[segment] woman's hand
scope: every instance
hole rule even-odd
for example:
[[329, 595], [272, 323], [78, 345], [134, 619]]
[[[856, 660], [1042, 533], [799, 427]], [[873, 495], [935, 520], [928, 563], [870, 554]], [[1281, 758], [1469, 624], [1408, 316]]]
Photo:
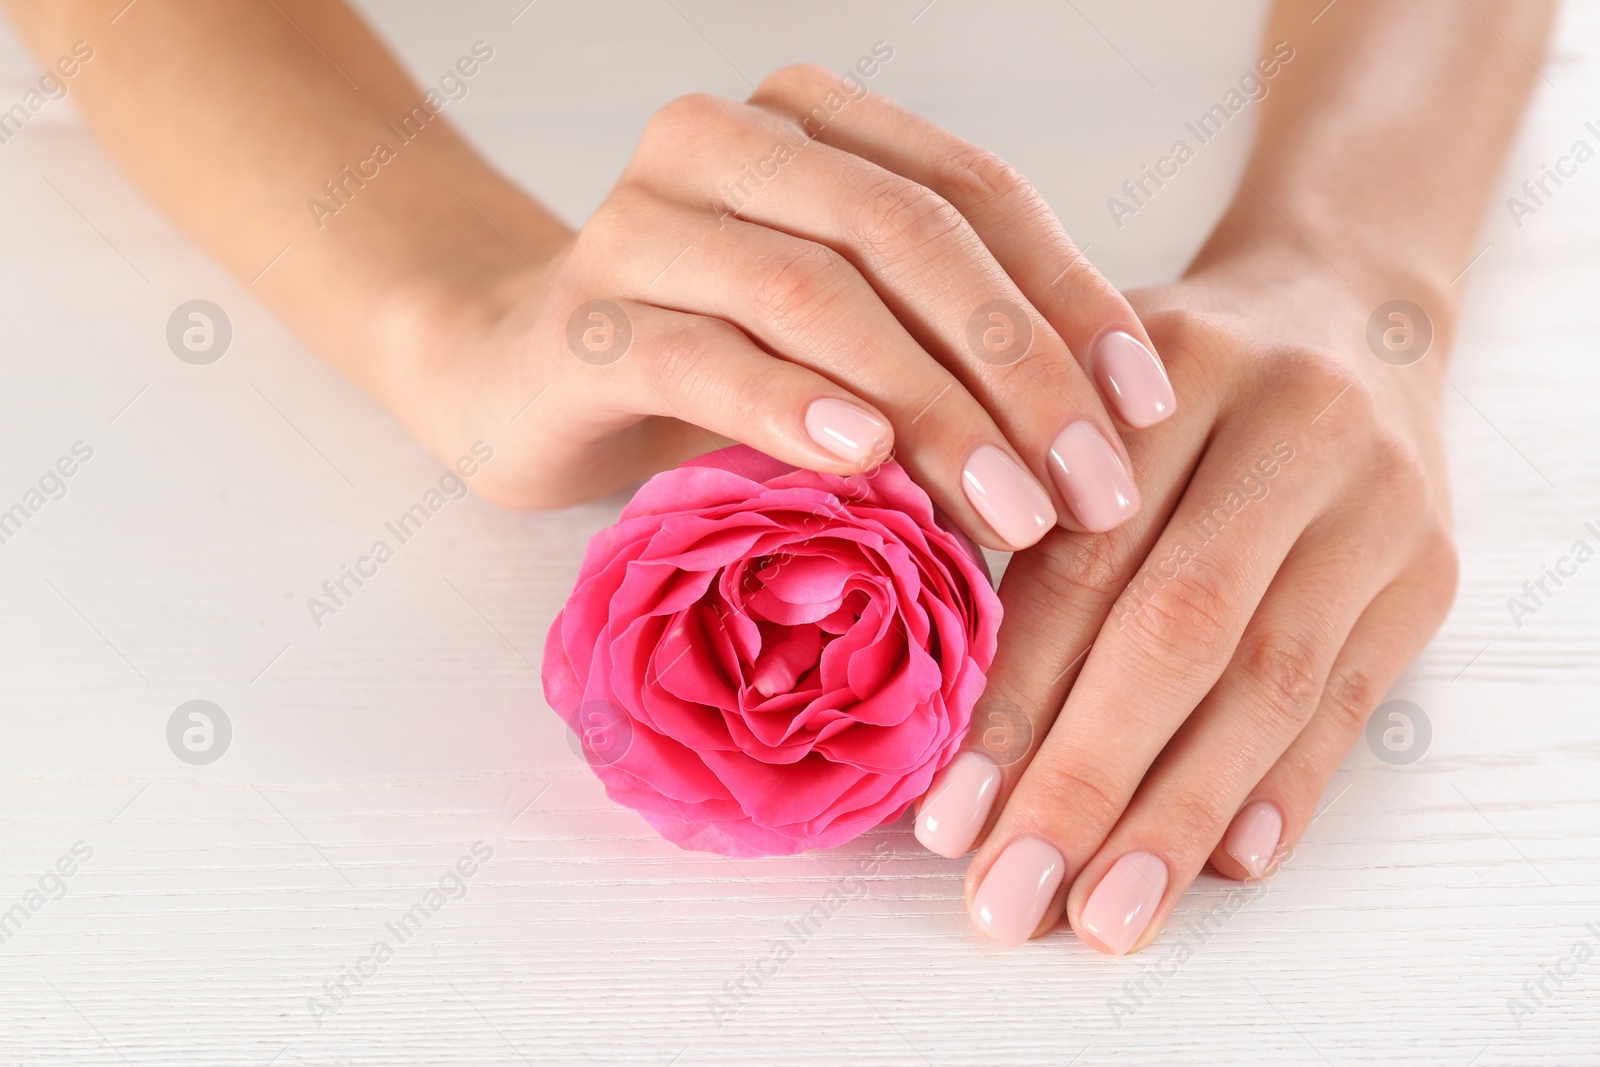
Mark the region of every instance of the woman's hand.
[[[101, 56], [74, 81], [74, 96], [108, 146], [150, 194], [334, 364], [377, 396], [440, 458], [451, 463], [483, 440], [496, 450], [472, 483], [489, 500], [518, 507], [550, 507], [596, 496], [734, 439], [797, 465], [841, 475], [867, 471], [893, 452], [948, 515], [978, 542], [1000, 550], [1028, 547], [1054, 526], [1107, 531], [1134, 515], [1140, 503], [1117, 430], [1161, 421], [1176, 405], [1162, 367], [1128, 302], [1082, 259], [1041, 198], [1010, 166], [865, 88], [893, 50], [880, 42], [848, 78], [813, 66], [788, 67], [767, 78], [746, 105], [697, 94], [674, 101], [651, 118], [622, 178], [577, 235], [492, 168], [451, 127], [437, 96], [415, 85], [346, 2], [287, 0], [268, 5], [179, 2], [142, 6], [105, 41], [106, 0], [5, 0], [44, 63], [91, 36]], [[472, 54], [489, 63], [494, 49], [481, 41]]]
[[[491, 501], [542, 508], [596, 496], [734, 439], [798, 465], [841, 475], [865, 471], [893, 453], [972, 538], [997, 550], [1028, 547], [1054, 526], [1106, 531], [1133, 516], [1140, 504], [1117, 429], [1154, 423], [1172, 413], [1174, 396], [1141, 324], [1120, 294], [1081, 258], [1039, 195], [1009, 166], [865, 88], [893, 51], [880, 42], [849, 79], [817, 67], [788, 67], [765, 80], [748, 104], [688, 95], [656, 113], [618, 184], [578, 235], [484, 161], [451, 126], [438, 96], [417, 86], [346, 2], [285, 0], [260, 5], [183, 0], [139, 6], [107, 36], [108, 0], [4, 0], [43, 64], [90, 39], [98, 57], [74, 79], [73, 96], [110, 151], [152, 198], [336, 366], [379, 398], [440, 458], [451, 463], [482, 440], [496, 450], [472, 484]], [[482, 41], [454, 68], [466, 76], [494, 52]]]
[[1085, 942], [1118, 955], [1147, 944], [1206, 861], [1231, 878], [1266, 875], [1304, 830], [1327, 781], [1361, 733], [1373, 706], [1441, 623], [1457, 578], [1438, 419], [1447, 324], [1436, 314], [1431, 355], [1400, 367], [1376, 358], [1363, 337], [1371, 307], [1291, 234], [1288, 239], [1211, 252], [1183, 281], [1131, 297], [1167, 362], [1185, 408], [1161, 427], [1130, 435], [1129, 448], [1147, 496], [1141, 517], [1109, 535], [1054, 533], [1012, 561], [1001, 588], [1006, 610], [998, 656], [965, 752], [942, 774], [920, 807], [916, 834], [933, 851], [954, 857], [979, 844], [965, 881], [972, 918], [991, 937], [1014, 944], [1051, 929], [1062, 911]]
[[[921, 802], [916, 833], [933, 851], [954, 857], [977, 845], [965, 886], [973, 921], [996, 939], [1017, 944], [1050, 928], [1062, 912], [1090, 945], [1120, 954], [1148, 944], [1205, 862], [1233, 878], [1264, 876], [1306, 829], [1318, 797], [1384, 692], [1442, 622], [1457, 578], [1438, 415], [1458, 283], [1475, 259], [1476, 229], [1528, 92], [1555, 8], [1549, 1], [1485, 0], [1481, 3], [1277, 0], [1264, 36], [1281, 62], [1260, 108], [1258, 136], [1236, 198], [1182, 281], [1133, 297], [1185, 401], [1177, 418], [1126, 438], [1147, 501], [1139, 518], [1106, 536], [1055, 532], [1011, 561], [1000, 592], [1006, 609], [997, 657], [966, 746]], [[1386, 316], [1393, 300], [1410, 301], [1409, 319]], [[1401, 71], [1392, 60], [1402, 50], [1417, 61]]]
[[[840, 474], [861, 473], [893, 454], [976, 541], [1001, 550], [1031, 546], [1057, 523], [1082, 532], [1112, 529], [1138, 511], [1139, 501], [1117, 428], [1152, 425], [1175, 410], [1173, 392], [1140, 322], [1121, 295], [1081, 258], [1038, 194], [1009, 166], [875, 94], [817, 67], [793, 67], [774, 74], [745, 105], [707, 96], [685, 96], [655, 114], [619, 183], [581, 231], [550, 262], [506, 280], [507, 308], [482, 329], [424, 331], [430, 353], [398, 407], [423, 441], [447, 457], [480, 436], [494, 442], [497, 458], [473, 483], [490, 500], [514, 506], [555, 506], [601, 493], [724, 443], [730, 437], [798, 466]], [[1114, 424], [1074, 352], [1082, 354], [1120, 421]]]

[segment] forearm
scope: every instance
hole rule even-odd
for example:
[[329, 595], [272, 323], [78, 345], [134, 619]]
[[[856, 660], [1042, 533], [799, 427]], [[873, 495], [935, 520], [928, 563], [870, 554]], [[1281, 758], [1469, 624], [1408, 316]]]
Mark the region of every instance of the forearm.
[[1439, 329], [1448, 330], [1456, 310], [1457, 278], [1476, 253], [1474, 236], [1541, 60], [1553, 18], [1555, 0], [1335, 0], [1279, 0], [1269, 19], [1267, 42], [1287, 41], [1294, 50], [1262, 104], [1259, 134], [1236, 199], [1190, 270], [1206, 270], [1244, 250], [1273, 245], [1302, 260], [1305, 270], [1354, 296], [1356, 304], [1370, 309], [1391, 298], [1411, 299], [1425, 307]]
[[[5, 0], [15, 22], [42, 62], [49, 63], [82, 38], [96, 50], [71, 83], [72, 94], [106, 148], [154, 201], [278, 312], [312, 347], [387, 401], [415, 372], [417, 326], [442, 316], [492, 313], [496, 290], [527, 274], [567, 236], [566, 227], [486, 164], [434, 109], [450, 98], [435, 90], [431, 104], [354, 12], [335, 0], [144, 0], [123, 11], [126, 0]], [[470, 70], [483, 60], [462, 41]]]

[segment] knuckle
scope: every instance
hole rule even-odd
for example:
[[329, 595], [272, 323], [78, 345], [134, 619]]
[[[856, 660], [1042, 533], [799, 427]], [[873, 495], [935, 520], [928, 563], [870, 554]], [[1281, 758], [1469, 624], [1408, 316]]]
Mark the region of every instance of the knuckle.
[[1056, 613], [1078, 608], [1086, 615], [1104, 611], [1104, 607], [1126, 582], [1131, 554], [1125, 532], [1119, 529], [1104, 534], [1076, 535], [1054, 530], [1032, 550], [1033, 563], [1026, 583], [1017, 583], [1012, 593], [1036, 598], [1032, 605]]
[[707, 342], [714, 330], [710, 323], [703, 324], [691, 321], [673, 323], [660, 330], [649, 348], [653, 372], [659, 386], [670, 395], [678, 392], [704, 389], [712, 385], [708, 364], [713, 346]]
[[1030, 183], [1017, 169], [997, 154], [969, 144], [964, 144], [939, 163], [937, 184], [951, 193], [950, 199], [963, 203], [985, 204], [995, 201], [1013, 201], [1022, 209], [1032, 209], [1042, 202]]
[[1360, 380], [1358, 375], [1335, 354], [1313, 345], [1299, 345], [1278, 350], [1274, 355], [1273, 369], [1284, 387], [1292, 389], [1304, 389], [1309, 395], [1318, 395], [1330, 389], [1336, 392], [1347, 385], [1352, 385]]
[[646, 149], [676, 150], [688, 143], [702, 142], [707, 131], [726, 124], [732, 119], [734, 103], [709, 93], [695, 92], [675, 98], [660, 108], [647, 120], [640, 145]]
[[1308, 640], [1287, 631], [1278, 631], [1256, 638], [1240, 649], [1239, 665], [1243, 675], [1260, 696], [1268, 714], [1274, 720], [1302, 724], [1314, 710], [1321, 686], [1321, 675], [1324, 658]]
[[1442, 524], [1436, 524], [1425, 535], [1422, 556], [1422, 564], [1428, 572], [1429, 588], [1436, 599], [1434, 607], [1441, 617], [1446, 613], [1457, 592], [1460, 574], [1460, 555], [1449, 529]]
[[1172, 852], [1177, 855], [1208, 855], [1225, 831], [1233, 813], [1222, 806], [1225, 789], [1195, 791], [1184, 790], [1171, 797], [1165, 802], [1162, 813], [1162, 833], [1171, 843]]
[[722, 397], [722, 405], [731, 417], [731, 425], [759, 425], [762, 419], [769, 417], [773, 406], [773, 398], [788, 379], [784, 374], [785, 365], [777, 360], [768, 360], [742, 374], [737, 384], [729, 383]]
[[656, 386], [668, 397], [694, 393], [709, 407], [722, 412], [733, 426], [759, 422], [770, 408], [772, 396], [785, 365], [776, 360], [763, 361], [759, 366], [743, 367], [731, 374], [725, 357], [731, 345], [749, 343], [740, 329], [718, 319], [692, 318], [665, 328], [650, 349]]
[[1214, 350], [1237, 348], [1239, 338], [1223, 315], [1190, 306], [1175, 306], [1163, 304], [1153, 308], [1142, 308], [1139, 313], [1148, 332], [1164, 353], [1169, 349], [1186, 352], [1196, 356], [1207, 355]]
[[898, 176], [887, 174], [864, 190], [864, 204], [859, 210], [853, 232], [864, 249], [876, 259], [889, 260], [902, 257], [910, 250], [922, 252], [959, 233], [966, 227], [965, 219], [951, 204], [928, 188]]
[[1223, 391], [1242, 355], [1252, 351], [1249, 337], [1224, 314], [1185, 306], [1144, 306], [1137, 309], [1149, 335], [1170, 373], [1181, 373], [1189, 382], [1188, 389], [1204, 394], [1215, 394]]
[[646, 187], [631, 179], [624, 177], [608, 195], [589, 222], [578, 231], [577, 240], [581, 244], [588, 238], [590, 243], [606, 246], [609, 251], [618, 251], [625, 245], [637, 242], [637, 235], [659, 226], [666, 205]]
[[[1020, 403], [1037, 396], [1057, 396], [1066, 398], [1082, 412], [1090, 412], [1102, 403], [1096, 388], [1061, 336], [1054, 327], [1046, 310], [1050, 304], [1042, 302], [1036, 307], [1018, 308], [1029, 321], [1030, 335], [1025, 357], [995, 367], [989, 372], [1002, 403], [1014, 396]], [[1077, 299], [1080, 294], [1074, 293], [1068, 299], [1078, 307], [1086, 307], [1088, 302]]]
[[794, 332], [802, 330], [833, 308], [846, 290], [851, 272], [848, 263], [835, 252], [821, 245], [802, 242], [764, 258], [753, 273], [751, 300], [774, 327], [783, 332]]
[[1118, 616], [1121, 627], [1133, 644], [1149, 657], [1157, 660], [1176, 658], [1181, 665], [1197, 666], [1208, 661], [1225, 643], [1232, 630], [1232, 619], [1235, 613], [1235, 584], [1222, 568], [1198, 555], [1191, 555], [1172, 568], [1174, 573], [1169, 577], [1154, 571], [1130, 584], [1134, 602]]
[[1374, 499], [1400, 502], [1411, 510], [1414, 515], [1420, 515], [1429, 505], [1430, 475], [1426, 464], [1413, 443], [1397, 432], [1384, 431], [1375, 434], [1372, 440], [1373, 468], [1369, 475], [1369, 483]]
[[1355, 734], [1364, 729], [1368, 718], [1384, 694], [1377, 681], [1368, 671], [1355, 666], [1336, 666], [1331, 673], [1319, 705], [1336, 718], [1345, 734]]
[[834, 85], [838, 80], [838, 74], [819, 64], [804, 62], [784, 66], [774, 71], [762, 80], [756, 91], [755, 97], [770, 96], [784, 97], [799, 93], [808, 95]]
[[1273, 369], [1276, 387], [1293, 400], [1308, 416], [1341, 438], [1368, 434], [1377, 421], [1376, 401], [1368, 384], [1358, 371], [1334, 353], [1314, 348], [1299, 348], [1276, 354]]
[[1106, 278], [1088, 257], [1063, 233], [1060, 242], [1063, 267], [1060, 280], [1050, 288], [1061, 295], [1056, 299], [1071, 300], [1071, 306], [1085, 306], [1093, 308], [1108, 308], [1125, 303], [1124, 297], [1112, 282]]
[[1122, 812], [1124, 804], [1118, 797], [1118, 790], [1099, 771], [1091, 770], [1087, 765], [1074, 765], [1057, 761], [1042, 765], [1036, 762], [1039, 773], [1037, 786], [1048, 810], [1056, 812], [1066, 824], [1091, 827], [1103, 832], [1115, 822]]
[[765, 419], [786, 364], [775, 360], [765, 360], [753, 366], [739, 366], [738, 373], [730, 373], [730, 364], [724, 358], [731, 346], [750, 343], [739, 328], [716, 318], [694, 318], [668, 327], [654, 349], [654, 369], [657, 384], [666, 395], [698, 394], [699, 402], [724, 414], [730, 426], [749, 426]]

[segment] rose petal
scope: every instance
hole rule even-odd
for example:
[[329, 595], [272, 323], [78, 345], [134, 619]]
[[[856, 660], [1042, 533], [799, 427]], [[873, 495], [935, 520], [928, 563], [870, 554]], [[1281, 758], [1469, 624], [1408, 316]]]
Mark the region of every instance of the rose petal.
[[775, 646], [769, 647], [755, 664], [749, 675], [749, 684], [765, 698], [791, 689], [802, 674], [817, 664], [822, 645], [822, 633], [817, 627], [807, 625], [790, 628], [787, 636]]
[[551, 625], [542, 668], [546, 699], [572, 727], [586, 701], [604, 701], [631, 719], [631, 744], [617, 761], [593, 765], [611, 799], [639, 810], [664, 837], [682, 846], [739, 856], [784, 854], [838, 844], [902, 813], [960, 748], [994, 651], [1001, 610], [980, 553], [937, 513], [925, 495], [894, 462], [851, 478], [798, 470], [740, 445], [653, 477], [625, 508], [619, 522], [590, 541], [572, 597]]

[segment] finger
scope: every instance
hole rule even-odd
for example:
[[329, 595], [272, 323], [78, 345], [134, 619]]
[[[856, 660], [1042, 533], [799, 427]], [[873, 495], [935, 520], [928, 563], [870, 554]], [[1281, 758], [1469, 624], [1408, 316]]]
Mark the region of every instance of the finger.
[[[1114, 603], [1164, 530], [1215, 420], [1214, 410], [1190, 405], [1170, 420], [1130, 440], [1130, 453], [1143, 481], [1165, 490], [1145, 490], [1143, 511], [1136, 519], [1109, 533], [1090, 536], [1055, 530], [1032, 549], [1012, 557], [998, 591], [1004, 610], [996, 655], [961, 755], [936, 777], [918, 810], [914, 827], [917, 838], [933, 852], [954, 859], [980, 845], [1039, 745], [1043, 742]], [[1181, 379], [1187, 365], [1180, 362], [1175, 372]]]
[[[641, 415], [658, 416], [700, 429], [671, 435], [688, 441], [690, 455], [722, 445], [712, 434], [740, 442], [793, 465], [847, 476], [869, 469], [891, 452], [894, 434], [889, 421], [875, 406], [810, 369], [772, 356], [727, 322], [623, 299], [586, 301], [575, 304], [567, 339], [574, 357], [559, 363], [550, 401], [541, 408], [540, 432], [558, 435], [566, 445], [591, 445], [637, 424]], [[614, 459], [613, 476], [627, 480], [660, 469], [664, 456], [644, 446]], [[641, 435], [642, 443], [660, 441], [660, 432]]]
[[[694, 217], [671, 218], [672, 207], [657, 203], [630, 209], [657, 222], [654, 234], [624, 220], [598, 229], [596, 260], [607, 263], [610, 280], [626, 296], [733, 322], [771, 351], [825, 375], [885, 414], [896, 431], [897, 457], [942, 508], [975, 539], [996, 549], [1017, 550], [1035, 543], [1056, 521], [1054, 506], [990, 416], [949, 371], [926, 354], [848, 261], [827, 247], [733, 219], [720, 232], [698, 233]], [[696, 235], [700, 246], [678, 244], [684, 233]], [[831, 432], [831, 424], [823, 418], [812, 428]], [[628, 248], [603, 246], [626, 239]], [[676, 261], [665, 271], [655, 264]]]
[[1361, 616], [1336, 659], [1311, 721], [1248, 794], [1210, 858], [1214, 867], [1229, 878], [1261, 877], [1271, 872], [1308, 829], [1328, 782], [1361, 736], [1376, 705], [1408, 665], [1422, 651], [1447, 614], [1455, 590], [1456, 570], [1453, 552], [1443, 544], [1432, 553], [1430, 562], [1413, 568], [1379, 594]]
[[[1212, 447], [1156, 546], [1103, 625], [1059, 716], [1011, 795], [994, 828], [969, 865], [967, 883], [975, 922], [987, 933], [1001, 941], [1022, 941], [1059, 915], [1063, 893], [1046, 900], [1018, 898], [1005, 876], [990, 884], [988, 869], [1014, 842], [1030, 836], [1051, 845], [1066, 861], [1068, 885], [1105, 839], [1152, 762], [1219, 677], [1269, 581], [1330, 492], [1328, 485], [1308, 477], [1280, 477], [1274, 486], [1257, 480], [1259, 437], [1245, 445]], [[1262, 452], [1280, 464], [1294, 459], [1294, 448], [1287, 440]]]
[[1278, 570], [1220, 679], [1180, 728], [1145, 775], [1129, 805], [1101, 847], [1077, 877], [1067, 897], [1067, 916], [1080, 937], [1093, 947], [1120, 956], [1151, 941], [1204, 864], [1246, 796], [1312, 717], [1335, 657], [1364, 608], [1398, 568], [1403, 553], [1391, 527], [1366, 513], [1343, 520], [1323, 520], [1310, 527]]
[[[1028, 302], [958, 211], [930, 190], [858, 157], [806, 139], [802, 129], [763, 110], [747, 107], [763, 121], [740, 120], [747, 138], [733, 150], [755, 158], [773, 153], [773, 139], [782, 139], [790, 157], [772, 179], [738, 197], [734, 217], [830, 247], [854, 265], [915, 340], [947, 369], [989, 413], [1034, 475], [1053, 490], [1053, 507], [1062, 524], [1084, 531], [1104, 531], [1125, 521], [1138, 511], [1137, 491], [1118, 432], [1083, 371], [1052, 327]], [[683, 174], [670, 194], [699, 209], [708, 191], [697, 176]], [[726, 167], [737, 167], [741, 157], [724, 153]]]
[[883, 95], [867, 94], [835, 111], [817, 107], [830, 91], [837, 93], [838, 75], [818, 66], [804, 65], [782, 69], [764, 81], [750, 102], [782, 112], [823, 143], [857, 155], [940, 194], [966, 218], [998, 262], [1092, 374], [1104, 400], [1125, 425], [1139, 429], [1160, 422], [1176, 410], [1176, 394], [1142, 324], [1126, 300], [1076, 248], [1045, 201], [1020, 173], [993, 153], [980, 149]]
[[1087, 375], [1050, 324], [1035, 310], [956, 209], [926, 188], [849, 154], [817, 145], [793, 165], [794, 177], [770, 186], [771, 195], [748, 203], [740, 215], [832, 247], [854, 263], [921, 345], [946, 366], [992, 415], [1015, 447], [1054, 488], [1063, 525], [1081, 532], [1104, 532], [1136, 515], [1140, 502], [1124, 445]]

